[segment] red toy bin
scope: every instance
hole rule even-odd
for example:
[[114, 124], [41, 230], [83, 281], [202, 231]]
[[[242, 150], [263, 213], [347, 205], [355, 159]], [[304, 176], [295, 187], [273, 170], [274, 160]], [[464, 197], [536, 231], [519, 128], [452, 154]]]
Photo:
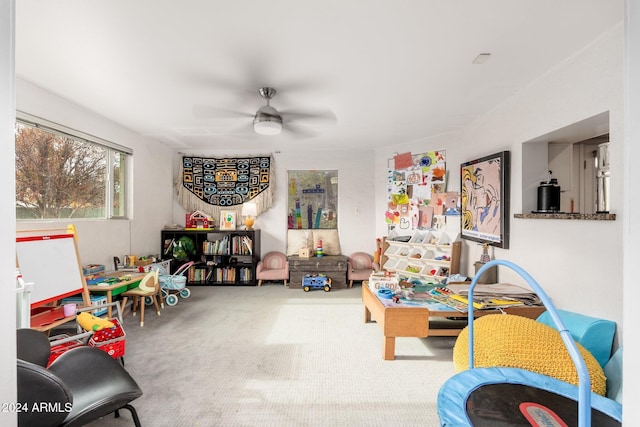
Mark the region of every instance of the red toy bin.
[[[59, 357], [65, 352], [73, 348], [84, 346], [84, 342], [78, 339], [75, 340], [51, 346], [50, 356], [48, 362], [47, 367], [49, 366]], [[50, 336], [50, 341], [62, 340], [71, 337], [66, 334], [61, 334], [51, 337]]]
[[125, 341], [126, 335], [118, 320], [115, 318], [110, 320], [115, 326], [111, 328], [104, 328], [101, 330], [94, 332], [88, 342], [88, 346], [95, 347], [105, 352], [116, 359], [125, 355]]

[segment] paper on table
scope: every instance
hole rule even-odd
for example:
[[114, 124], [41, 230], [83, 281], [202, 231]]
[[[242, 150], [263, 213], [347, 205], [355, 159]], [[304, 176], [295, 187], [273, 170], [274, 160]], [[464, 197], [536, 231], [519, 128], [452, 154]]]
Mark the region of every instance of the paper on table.
[[[502, 283], [496, 284], [478, 284], [474, 289], [473, 295], [474, 300], [479, 299], [485, 300], [492, 299], [496, 300], [505, 299], [505, 300], [512, 299], [518, 300], [528, 305], [539, 305], [541, 302], [538, 296], [532, 290], [511, 284]], [[456, 294], [461, 295], [468, 296], [470, 284], [451, 284], [446, 287]], [[492, 301], [495, 303], [498, 301]]]
[[[490, 294], [494, 295], [498, 294], [521, 295], [525, 295], [536, 294], [530, 289], [524, 288], [516, 285], [504, 283], [498, 283], [496, 284], [478, 284], [474, 289], [474, 295], [479, 294]], [[470, 284], [450, 284], [446, 286], [452, 291], [458, 294], [463, 295], [468, 294]]]

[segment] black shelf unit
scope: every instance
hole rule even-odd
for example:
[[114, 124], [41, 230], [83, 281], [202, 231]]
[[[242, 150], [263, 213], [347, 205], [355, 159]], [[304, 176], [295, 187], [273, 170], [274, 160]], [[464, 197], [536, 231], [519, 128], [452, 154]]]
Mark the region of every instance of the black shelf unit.
[[[186, 274], [188, 286], [234, 285], [253, 286], [257, 285], [256, 274], [256, 267], [260, 259], [260, 230], [233, 230], [205, 229], [201, 230], [165, 229], [161, 231], [162, 259], [171, 259], [171, 272], [175, 271], [183, 264], [188, 261], [194, 261], [195, 263]], [[187, 260], [176, 261], [173, 257], [171, 247], [172, 242], [176, 242], [183, 236], [189, 237], [194, 243], [196, 253]]]

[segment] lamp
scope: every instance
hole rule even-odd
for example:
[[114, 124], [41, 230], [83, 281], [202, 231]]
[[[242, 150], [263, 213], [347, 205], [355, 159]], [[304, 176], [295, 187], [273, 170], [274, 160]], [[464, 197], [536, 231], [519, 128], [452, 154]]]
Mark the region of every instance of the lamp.
[[246, 202], [248, 203], [243, 203], [241, 214], [244, 218], [244, 222], [246, 230], [252, 230], [255, 222], [255, 218], [257, 215], [257, 207], [255, 203], [251, 202]]

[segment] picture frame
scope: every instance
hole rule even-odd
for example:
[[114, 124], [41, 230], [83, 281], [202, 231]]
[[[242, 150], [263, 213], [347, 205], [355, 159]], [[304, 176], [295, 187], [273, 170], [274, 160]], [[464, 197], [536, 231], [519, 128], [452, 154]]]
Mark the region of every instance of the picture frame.
[[510, 151], [504, 151], [469, 161], [461, 164], [460, 174], [461, 202], [461, 238], [505, 249], [509, 248], [510, 229], [509, 224], [510, 205]]
[[222, 210], [220, 213], [220, 230], [232, 231], [236, 230], [236, 211], [228, 210]]
[[287, 215], [288, 229], [338, 229], [338, 170], [288, 170], [288, 210]]

